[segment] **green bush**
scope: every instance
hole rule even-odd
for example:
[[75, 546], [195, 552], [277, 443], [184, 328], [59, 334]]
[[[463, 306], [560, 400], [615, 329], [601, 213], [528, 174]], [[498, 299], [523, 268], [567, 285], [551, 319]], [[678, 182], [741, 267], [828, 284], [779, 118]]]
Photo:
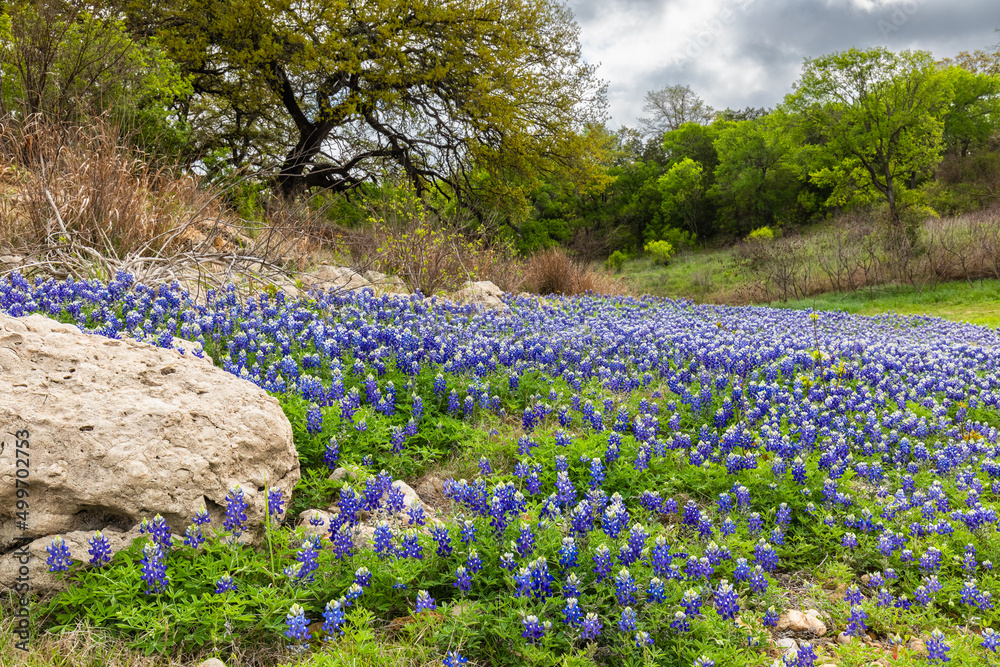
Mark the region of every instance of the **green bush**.
[[667, 264], [674, 252], [674, 246], [669, 242], [664, 240], [648, 241], [644, 247], [645, 252], [651, 255], [656, 263], [661, 264]]
[[747, 237], [747, 240], [752, 242], [757, 241], [761, 242], [775, 239], [775, 232], [770, 226], [763, 226], [751, 231]]
[[673, 247], [675, 252], [679, 251], [685, 248], [693, 247], [696, 241], [697, 236], [688, 231], [673, 227], [665, 227], [659, 235], [660, 240], [668, 242]]
[[605, 263], [605, 266], [610, 270], [617, 272], [621, 271], [625, 263], [629, 258], [627, 254], [619, 250], [615, 250], [608, 258]]

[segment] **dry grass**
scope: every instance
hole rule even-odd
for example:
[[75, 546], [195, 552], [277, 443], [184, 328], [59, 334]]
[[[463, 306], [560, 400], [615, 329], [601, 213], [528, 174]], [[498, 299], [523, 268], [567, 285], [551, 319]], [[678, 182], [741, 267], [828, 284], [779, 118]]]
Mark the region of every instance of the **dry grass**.
[[89, 127], [58, 127], [36, 119], [19, 124], [8, 117], [0, 119], [0, 245], [31, 260], [19, 269], [58, 278], [111, 278], [117, 270], [129, 271], [140, 281], [153, 284], [178, 280], [195, 289], [248, 279], [279, 282], [283, 271], [303, 269], [323, 242], [311, 217], [286, 207], [278, 208], [266, 223], [245, 223], [223, 203], [225, 189], [205, 189], [196, 178], [157, 164], [134, 148], [115, 126], [98, 117]]
[[607, 273], [595, 271], [586, 263], [575, 261], [561, 247], [538, 252], [528, 260], [525, 272], [525, 286], [529, 291], [539, 294], [551, 294], [574, 295], [589, 292], [608, 295], [625, 295], [630, 293], [627, 286], [623, 280]]

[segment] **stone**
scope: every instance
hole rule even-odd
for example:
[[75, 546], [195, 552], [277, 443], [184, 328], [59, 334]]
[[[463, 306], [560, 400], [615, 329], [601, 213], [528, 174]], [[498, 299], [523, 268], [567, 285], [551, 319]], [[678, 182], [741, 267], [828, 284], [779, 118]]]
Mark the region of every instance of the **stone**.
[[2, 255], [0, 258], [0, 264], [7, 265], [19, 265], [23, 263], [25, 259], [22, 255]]
[[804, 613], [810, 631], [817, 636], [820, 637], [824, 636], [827, 632], [826, 626], [820, 616], [820, 611], [813, 609], [807, 609]]
[[808, 610], [804, 612], [797, 610], [789, 610], [783, 614], [779, 618], [776, 630], [780, 632], [789, 632], [799, 634], [810, 634], [818, 636], [822, 636], [826, 634], [827, 630], [825, 624], [819, 617], [819, 612], [815, 610]]
[[372, 287], [371, 283], [352, 269], [330, 265], [322, 265], [307, 273], [302, 274], [301, 278], [302, 284], [323, 290], [331, 290], [335, 292], [348, 292]]
[[[46, 548], [51, 545], [54, 536], [46, 536], [34, 540], [25, 546], [17, 547], [0, 558], [0, 585], [12, 587], [17, 583], [19, 576], [30, 583], [30, 592], [45, 595], [62, 589], [64, 574], [50, 573], [46, 562], [49, 556]], [[90, 558], [88, 540], [93, 537], [94, 530], [68, 532], [61, 535], [71, 555], [73, 561], [89, 562]], [[136, 538], [142, 537], [137, 526], [126, 532], [108, 529], [102, 532], [110, 544], [112, 553], [128, 548]], [[180, 543], [183, 538], [173, 535], [174, 543]], [[27, 571], [20, 569], [26, 565]]]
[[926, 655], [927, 653], [925, 642], [920, 637], [911, 637], [906, 643], [906, 649], [911, 652], [920, 655]]
[[488, 309], [509, 310], [508, 306], [502, 301], [503, 291], [493, 283], [489, 281], [473, 282], [469, 281], [452, 295], [452, 299], [457, 303], [468, 305], [473, 305]]
[[351, 466], [349, 467], [339, 467], [334, 470], [328, 479], [331, 481], [343, 481], [341, 480], [355, 481], [361, 478], [363, 471], [356, 466]]
[[[336, 515], [332, 512], [316, 509], [307, 509], [300, 513], [296, 522], [296, 527], [303, 527], [307, 538], [315, 536], [322, 538], [327, 536], [330, 520]], [[311, 522], [313, 518], [321, 520], [321, 524], [315, 525]]]
[[[0, 433], [5, 449], [15, 446], [14, 434], [26, 431], [29, 444], [30, 515], [26, 531], [18, 526], [15, 515], [15, 458], [10, 451], [0, 457], [0, 554], [9, 554], [16, 540], [34, 540], [77, 531], [130, 531], [142, 518], [162, 514], [173, 532], [182, 534], [197, 511], [206, 507], [215, 525], [220, 525], [227, 492], [238, 483], [245, 493], [251, 540], [260, 536], [266, 506], [265, 487], [278, 488], [288, 497], [301, 474], [290, 425], [277, 400], [253, 384], [215, 367], [207, 360], [127, 339], [118, 340], [83, 333], [77, 328], [39, 315], [15, 318], [0, 313]], [[34, 561], [32, 571], [46, 569]]]
[[799, 648], [797, 642], [792, 638], [783, 638], [776, 640], [775, 645], [786, 655], [793, 656], [797, 654]]
[[416, 504], [423, 504], [421, 499], [417, 492], [405, 482], [401, 480], [395, 480], [391, 485], [403, 493], [404, 498], [403, 502], [405, 507], [408, 508]]
[[836, 640], [837, 644], [846, 645], [852, 643], [853, 637], [845, 632], [842, 632], [837, 635]]
[[203, 661], [196, 666], [198, 667], [226, 667], [224, 662], [217, 658], [210, 658]]

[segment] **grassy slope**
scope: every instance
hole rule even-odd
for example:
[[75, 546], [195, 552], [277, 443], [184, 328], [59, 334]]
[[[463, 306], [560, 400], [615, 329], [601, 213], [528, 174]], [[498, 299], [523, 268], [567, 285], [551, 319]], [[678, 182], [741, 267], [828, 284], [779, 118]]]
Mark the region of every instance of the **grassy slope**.
[[870, 315], [891, 311], [904, 315], [916, 314], [936, 316], [952, 320], [996, 327], [1000, 326], [1000, 280], [985, 280], [972, 283], [962, 282], [943, 283], [920, 292], [909, 286], [893, 286], [851, 293], [827, 293], [806, 299], [772, 304], [777, 307], [802, 309], [843, 310], [853, 313]]

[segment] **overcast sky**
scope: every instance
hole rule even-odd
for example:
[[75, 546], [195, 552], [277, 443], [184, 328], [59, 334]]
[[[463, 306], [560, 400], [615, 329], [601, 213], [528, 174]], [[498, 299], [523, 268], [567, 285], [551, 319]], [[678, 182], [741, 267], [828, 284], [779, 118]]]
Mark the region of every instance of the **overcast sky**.
[[756, 106], [772, 107], [781, 101], [798, 77], [803, 59], [853, 47], [884, 46], [893, 50], [925, 49], [940, 59], [967, 50], [992, 48], [1000, 39], [1000, 3], [996, 0], [568, 0], [580, 25], [584, 58], [591, 63], [599, 63], [598, 75], [609, 84], [611, 127], [636, 126], [646, 91], [672, 84], [687, 84], [709, 104], [717, 109]]

